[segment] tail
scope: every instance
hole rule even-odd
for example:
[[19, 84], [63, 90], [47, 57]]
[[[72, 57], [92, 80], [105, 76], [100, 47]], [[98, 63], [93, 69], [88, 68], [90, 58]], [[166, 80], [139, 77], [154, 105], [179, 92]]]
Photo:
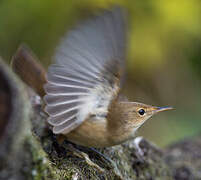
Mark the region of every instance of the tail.
[[39, 95], [42, 97], [46, 94], [45, 93], [43, 86], [47, 81], [46, 78], [46, 72], [42, 65], [38, 62], [36, 57], [33, 54], [30, 49], [29, 49], [23, 45], [21, 45], [18, 49], [15, 55], [12, 57], [11, 66], [14, 72], [29, 86]]

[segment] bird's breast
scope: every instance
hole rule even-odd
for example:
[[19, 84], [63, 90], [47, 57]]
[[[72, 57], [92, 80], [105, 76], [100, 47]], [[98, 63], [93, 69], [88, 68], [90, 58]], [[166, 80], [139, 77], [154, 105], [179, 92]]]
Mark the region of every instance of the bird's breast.
[[94, 118], [90, 118], [85, 121], [77, 128], [68, 134], [65, 135], [69, 141], [73, 142], [80, 145], [91, 147], [107, 147], [120, 144], [134, 137], [134, 136], [136, 129], [134, 128], [127, 128], [125, 129], [124, 127], [116, 128], [115, 127], [111, 129], [111, 127], [108, 127], [108, 119], [99, 117], [92, 117]]

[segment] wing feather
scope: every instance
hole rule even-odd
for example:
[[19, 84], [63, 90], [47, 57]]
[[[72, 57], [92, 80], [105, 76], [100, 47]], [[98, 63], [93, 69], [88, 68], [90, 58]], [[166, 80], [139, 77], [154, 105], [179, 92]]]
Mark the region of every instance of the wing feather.
[[72, 66], [73, 65], [69, 63], [67, 67], [60, 67], [54, 66], [50, 66], [48, 70], [48, 74], [47, 78], [49, 79], [49, 76], [53, 75], [57, 76], [61, 76], [68, 78], [72, 76], [76, 77], [77, 78], [85, 81], [89, 81], [94, 83], [95, 81], [99, 81], [99, 79], [97, 79], [88, 75], [90, 74], [81, 70], [76, 67], [76, 68]]
[[63, 105], [53, 106], [55, 107], [51, 106], [47, 106], [45, 109], [45, 111], [49, 113], [50, 115], [54, 117], [57, 116], [68, 113], [76, 111], [77, 113], [77, 111], [81, 106], [82, 105], [73, 106], [73, 102], [72, 104], [69, 104], [69, 109], [67, 106], [66, 109]]
[[46, 96], [45, 100], [48, 104], [50, 106], [54, 106], [62, 104], [67, 104], [75, 102], [81, 102], [85, 101], [84, 97], [83, 99], [77, 97], [69, 96], [48, 96], [48, 97]]
[[60, 125], [54, 126], [53, 128], [53, 132], [56, 134], [58, 134], [62, 132], [62, 133], [66, 134], [73, 130], [82, 123], [81, 120], [82, 119], [78, 119], [75, 117], [73, 118], [68, 121], [67, 121], [64, 123]]
[[124, 65], [125, 53], [126, 29], [123, 9], [115, 7], [110, 11], [105, 10], [102, 14], [90, 19], [79, 25], [68, 33], [62, 40], [56, 51], [54, 64], [49, 67], [47, 77], [47, 84], [44, 86], [46, 93], [44, 100], [46, 104], [45, 111], [49, 114], [48, 123], [53, 126], [53, 132], [57, 134], [61, 133], [65, 134], [70, 132], [80, 125], [81, 123], [92, 115], [101, 116], [100, 109], [103, 110], [103, 114], [108, 111], [109, 106], [118, 93], [119, 89], [119, 84], [122, 70]]
[[70, 120], [76, 118], [77, 114], [74, 112], [70, 114], [72, 114], [73, 115], [67, 114], [69, 115], [64, 114], [60, 116], [55, 117], [51, 117], [51, 115], [48, 119], [48, 121], [51, 125], [56, 126], [57, 126], [61, 125]]
[[70, 75], [67, 77], [56, 75], [50, 75], [49, 78], [48, 77], [50, 83], [53, 84], [58, 85], [56, 84], [61, 85], [67, 85], [65, 84], [77, 85], [86, 87], [91, 88], [95, 85], [94, 84], [93, 82], [89, 82], [81, 80], [78, 78], [71, 76], [70, 78]]

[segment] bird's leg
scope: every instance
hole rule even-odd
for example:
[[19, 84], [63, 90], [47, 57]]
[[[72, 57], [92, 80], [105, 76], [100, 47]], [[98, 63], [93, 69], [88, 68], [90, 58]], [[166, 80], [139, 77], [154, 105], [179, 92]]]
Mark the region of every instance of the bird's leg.
[[82, 151], [81, 151], [78, 149], [72, 146], [74, 145], [70, 144], [68, 146], [68, 150], [69, 150], [71, 151], [73, 155], [77, 156], [77, 157], [85, 159], [86, 163], [90, 166], [95, 167], [98, 171], [103, 172], [104, 172], [104, 169], [102, 168], [91, 160], [88, 155], [88, 154]]
[[[106, 166], [110, 169], [114, 168], [115, 167], [115, 163], [109, 158], [94, 148], [87, 148], [79, 146], [78, 148], [75, 148], [69, 141], [68, 146], [66, 146], [66, 150], [70, 150], [68, 151], [71, 152], [75, 155], [80, 158], [84, 158], [89, 165], [97, 168], [98, 170], [103, 171], [104, 171], [103, 168], [99, 167], [98, 165], [93, 162], [92, 162], [87, 153], [89, 153], [93, 156], [99, 159], [106, 164]], [[65, 137], [61, 135], [60, 135], [56, 137], [57, 141], [61, 148], [63, 145], [65, 148], [66, 143], [64, 143], [65, 139]]]
[[57, 135], [59, 136], [56, 136], [56, 142], [53, 143], [55, 149], [59, 156], [60, 156], [65, 153], [66, 153], [66, 151], [71, 154], [80, 158], [81, 158], [85, 159], [86, 163], [90, 166], [94, 167], [101, 172], [105, 172], [103, 171], [105, 170], [92, 161], [86, 153], [82, 151], [77, 148], [75, 148], [71, 142], [67, 143], [66, 142], [65, 137], [61, 135]]
[[120, 174], [118, 174], [118, 169], [117, 166], [114, 161], [113, 161], [108, 157], [96, 149], [94, 148], [90, 148], [86, 151], [88, 152], [97, 158], [101, 160], [104, 164], [104, 165], [108, 166], [105, 168], [110, 169], [112, 169], [117, 173], [119, 177], [120, 180], [124, 180], [123, 179]]
[[95, 167], [98, 171], [103, 172], [104, 172], [104, 169], [102, 168], [92, 161], [86, 153], [82, 151], [77, 148], [75, 148], [71, 142], [67, 143], [65, 143], [66, 141], [63, 136], [60, 136], [60, 135], [56, 137], [56, 141], [54, 141], [53, 145], [59, 157], [60, 156], [66, 156], [66, 153], [69, 153], [73, 155], [78, 157], [79, 158], [85, 159], [86, 163], [90, 166]]
[[107, 165], [110, 169], [115, 167], [115, 163], [109, 158], [102, 153], [97, 150], [94, 148], [90, 148], [91, 151], [89, 152], [92, 152], [94, 156], [98, 157], [98, 158], [102, 160], [100, 161], [103, 161], [106, 165], [107, 163]]

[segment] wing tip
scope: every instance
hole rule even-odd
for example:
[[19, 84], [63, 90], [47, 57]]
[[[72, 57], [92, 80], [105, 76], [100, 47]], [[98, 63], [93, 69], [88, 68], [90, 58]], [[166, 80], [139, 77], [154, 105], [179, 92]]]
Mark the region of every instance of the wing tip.
[[56, 126], [54, 126], [52, 131], [53, 131], [54, 134], [63, 134], [62, 131], [60, 131], [56, 130]]
[[62, 128], [59, 126], [54, 126], [53, 129], [53, 133], [56, 134], [67, 134], [74, 130], [75, 128], [70, 127], [66, 127]]
[[54, 127], [60, 126], [64, 123], [63, 122], [59, 123], [54, 122], [54, 121], [53, 117], [50, 116], [47, 120], [48, 123]]

